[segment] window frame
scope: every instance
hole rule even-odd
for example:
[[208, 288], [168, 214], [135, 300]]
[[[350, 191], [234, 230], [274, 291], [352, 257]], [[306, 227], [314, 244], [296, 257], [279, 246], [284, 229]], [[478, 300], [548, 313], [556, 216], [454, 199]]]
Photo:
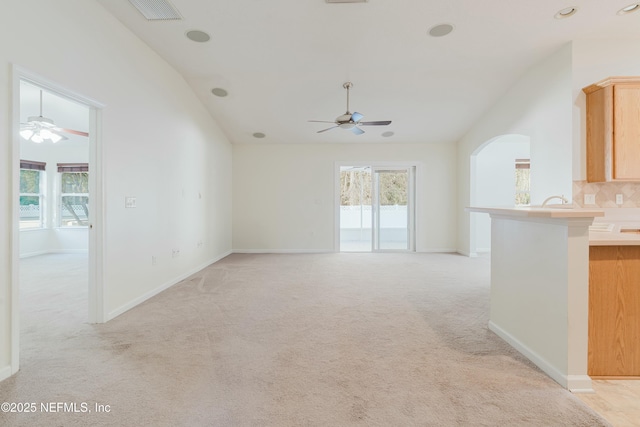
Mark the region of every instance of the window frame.
[[[88, 228], [89, 216], [87, 211], [86, 219], [84, 220], [85, 224], [80, 223], [78, 225], [76, 219], [71, 220], [74, 224], [66, 224], [63, 215], [64, 204], [63, 201], [64, 197], [87, 197], [87, 209], [88, 211], [89, 197], [89, 172], [87, 163], [58, 163], [58, 172], [57, 176], [58, 186], [57, 203], [58, 207], [57, 212], [57, 227], [70, 229], [75, 228]], [[87, 173], [87, 193], [67, 193], [63, 192], [63, 175], [68, 173], [72, 174]]]
[[[34, 230], [40, 230], [46, 228], [45, 215], [46, 209], [45, 202], [46, 200], [44, 190], [46, 187], [46, 162], [33, 161], [20, 159], [20, 184], [19, 188], [22, 188], [22, 171], [37, 171], [39, 176], [38, 179], [38, 193], [27, 193], [19, 192], [19, 200], [23, 197], [38, 197], [39, 215], [39, 222], [38, 226], [24, 226], [21, 213], [19, 219], [19, 228], [21, 231]], [[22, 205], [19, 201], [19, 210]]]

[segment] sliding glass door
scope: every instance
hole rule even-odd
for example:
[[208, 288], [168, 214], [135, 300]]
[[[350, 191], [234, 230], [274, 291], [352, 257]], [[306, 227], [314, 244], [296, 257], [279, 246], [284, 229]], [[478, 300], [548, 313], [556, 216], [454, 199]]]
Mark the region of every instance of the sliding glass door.
[[415, 166], [341, 166], [340, 173], [339, 238], [341, 251], [349, 252], [378, 251], [414, 251], [414, 216]]
[[413, 250], [413, 194], [414, 180], [412, 167], [388, 167], [380, 168], [375, 166], [372, 170], [373, 198], [372, 208], [373, 251], [404, 251]]

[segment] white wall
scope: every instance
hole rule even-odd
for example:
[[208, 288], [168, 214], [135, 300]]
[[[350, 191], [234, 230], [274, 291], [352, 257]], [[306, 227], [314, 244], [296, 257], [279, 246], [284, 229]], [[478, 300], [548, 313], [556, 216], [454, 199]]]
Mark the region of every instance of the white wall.
[[587, 373], [588, 339], [588, 304], [589, 236], [588, 227], [594, 218], [531, 218], [497, 213], [492, 215], [492, 226], [491, 300], [489, 328], [518, 350], [564, 387], [577, 391], [592, 391], [591, 380]]
[[[104, 170], [104, 282], [107, 314], [114, 316], [187, 274], [228, 253], [231, 248], [231, 146], [182, 77], [98, 4], [81, 0], [4, 0], [0, 18], [0, 127], [3, 131], [0, 137], [0, 264], [0, 379], [11, 372], [11, 267], [12, 174], [16, 174], [17, 164], [12, 164], [12, 128], [11, 109], [12, 101], [11, 64], [15, 64], [65, 88], [106, 105], [102, 113], [101, 152]], [[124, 196], [137, 196], [137, 209], [124, 209]], [[178, 258], [171, 258], [172, 248], [181, 250]], [[151, 265], [151, 256], [157, 256], [158, 265]]]
[[572, 156], [571, 59], [571, 45], [566, 45], [527, 71], [505, 94], [465, 135], [458, 143], [458, 249], [461, 253], [470, 254], [475, 246], [475, 234], [471, 229], [470, 214], [463, 209], [470, 205], [470, 157], [478, 147], [498, 136], [509, 134], [519, 134], [530, 138], [531, 179], [531, 204], [539, 204], [548, 196], [558, 194], [570, 195], [572, 188], [572, 177], [571, 168]]
[[455, 146], [435, 144], [368, 144], [364, 141], [356, 144], [267, 144], [233, 145], [233, 249], [239, 251], [333, 251], [335, 232], [335, 162], [418, 162], [422, 164], [417, 181], [417, 236], [416, 247], [418, 251], [455, 251], [456, 227], [455, 223], [456, 191]]
[[[471, 200], [473, 205], [480, 206], [513, 206], [515, 194], [515, 159], [528, 159], [530, 155], [530, 149], [529, 138], [519, 135], [508, 135], [499, 138], [484, 146], [478, 154], [470, 160], [475, 162], [475, 173], [472, 177], [476, 187], [472, 189]], [[472, 222], [475, 216], [476, 240], [475, 252], [485, 252], [490, 250], [491, 244], [491, 221], [489, 215], [485, 213], [472, 213]]]
[[574, 41], [572, 45], [573, 51], [573, 77], [572, 84], [573, 116], [573, 180], [586, 180], [586, 98], [581, 89], [585, 87], [611, 76], [640, 76], [640, 39], [632, 40], [609, 39], [611, 40], [582, 40]]

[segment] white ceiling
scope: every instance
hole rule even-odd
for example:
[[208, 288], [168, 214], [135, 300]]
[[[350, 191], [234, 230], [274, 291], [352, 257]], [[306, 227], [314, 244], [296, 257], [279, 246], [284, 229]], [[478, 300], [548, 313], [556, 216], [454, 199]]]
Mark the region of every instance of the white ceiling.
[[[97, 0], [108, 10], [182, 74], [233, 143], [293, 143], [356, 142], [451, 143], [458, 140], [528, 67], [574, 39], [631, 37], [640, 39], [640, 11], [619, 17], [616, 12], [635, 0], [376, 0], [355, 4], [329, 4], [322, 0], [170, 0], [185, 19], [178, 21], [148, 21], [126, 0]], [[355, 83], [351, 93], [351, 110], [365, 114], [364, 120], [393, 120], [391, 126], [362, 128], [367, 132], [359, 137], [341, 129], [316, 134], [327, 125], [306, 120], [333, 120], [346, 111], [346, 93], [342, 86], [346, 80]], [[428, 36], [429, 28], [442, 23], [454, 24], [455, 30], [446, 37], [436, 38]], [[211, 34], [211, 41], [196, 43], [186, 38], [185, 33], [195, 28]], [[570, 6], [578, 7], [575, 16], [561, 20], [553, 19], [557, 11]], [[211, 88], [225, 88], [230, 94], [224, 98], [212, 96]], [[256, 132], [266, 133], [267, 137], [259, 141], [251, 136]], [[381, 137], [383, 131], [392, 131], [396, 134], [389, 138]]]

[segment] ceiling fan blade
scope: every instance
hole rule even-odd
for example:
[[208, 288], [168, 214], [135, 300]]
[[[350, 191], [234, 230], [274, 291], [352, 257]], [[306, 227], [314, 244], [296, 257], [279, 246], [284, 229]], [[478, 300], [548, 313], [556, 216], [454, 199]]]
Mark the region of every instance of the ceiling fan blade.
[[54, 129], [59, 132], [63, 132], [80, 136], [88, 137], [90, 135], [86, 132], [76, 130], [63, 128], [58, 128], [58, 127]]
[[67, 140], [68, 138], [64, 135], [61, 134], [58, 130], [59, 129], [50, 129], [52, 130], [48, 130], [53, 134], [59, 135], [58, 136], [62, 139], [60, 140]]
[[356, 126], [354, 126], [351, 130], [355, 135], [359, 135], [365, 133], [363, 130]]
[[361, 119], [365, 116], [358, 112], [354, 112], [351, 117], [351, 120], [355, 122], [357, 122], [361, 120]]
[[371, 121], [367, 122], [360, 122], [359, 125], [373, 126], [382, 125], [387, 125], [391, 124], [391, 121]]
[[340, 126], [335, 126], [321, 130], [316, 133], [319, 133], [325, 132], [327, 131], [338, 127]]
[[308, 122], [326, 123], [336, 123], [333, 121], [326, 121], [312, 120], [308, 120]]

